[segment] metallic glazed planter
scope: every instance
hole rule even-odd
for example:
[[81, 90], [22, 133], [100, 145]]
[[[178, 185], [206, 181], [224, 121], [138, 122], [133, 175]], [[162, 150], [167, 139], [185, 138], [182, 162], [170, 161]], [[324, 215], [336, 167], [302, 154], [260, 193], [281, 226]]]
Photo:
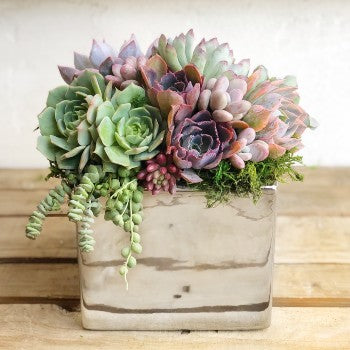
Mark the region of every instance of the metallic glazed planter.
[[82, 320], [84, 328], [99, 330], [245, 330], [269, 327], [271, 314], [276, 187], [265, 187], [263, 191], [263, 196], [255, 206], [251, 199], [237, 198], [227, 204], [207, 209], [205, 197], [199, 192], [178, 191], [176, 195], [162, 194], [155, 196], [145, 195], [144, 205], [145, 219], [141, 227], [143, 253], [138, 257], [138, 265], [128, 273], [129, 288], [126, 292], [125, 283], [118, 271], [123, 261], [120, 257], [121, 248], [128, 244], [128, 235], [110, 222], [105, 222], [102, 214], [94, 226], [96, 243], [95, 250], [91, 253], [79, 254]]

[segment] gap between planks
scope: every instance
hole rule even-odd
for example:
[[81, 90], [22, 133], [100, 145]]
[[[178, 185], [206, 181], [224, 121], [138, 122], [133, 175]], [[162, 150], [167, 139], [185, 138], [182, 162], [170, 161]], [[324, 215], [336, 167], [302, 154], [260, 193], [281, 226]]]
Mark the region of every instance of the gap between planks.
[[[278, 188], [278, 214], [292, 216], [311, 216], [315, 215], [330, 216], [350, 216], [350, 168], [303, 168], [299, 169], [305, 174], [305, 181], [301, 183], [297, 182], [284, 184], [280, 184]], [[48, 183], [43, 182], [44, 175], [48, 171], [44, 169], [34, 170], [19, 170], [0, 170], [0, 212], [2, 216], [27, 216], [31, 214], [38, 202], [46, 196], [48, 188], [52, 188], [58, 183], [58, 179], [51, 179]]]
[[[325, 217], [319, 216], [303, 217], [277, 216], [275, 263], [350, 263], [350, 217]], [[0, 218], [1, 233], [0, 238], [0, 259], [11, 258], [15, 259], [20, 258], [77, 258], [76, 248], [75, 225], [66, 218], [56, 217], [50, 217], [45, 221], [42, 234], [34, 241], [24, 238], [24, 229], [28, 218], [23, 218]]]
[[[350, 308], [350, 298], [303, 298], [277, 297], [273, 297], [273, 307], [314, 307], [312, 308], [319, 307], [343, 307]], [[18, 304], [22, 305], [27, 304], [49, 304], [56, 305], [67, 311], [71, 312], [76, 311], [80, 311], [80, 297], [72, 298], [56, 298], [34, 297], [0, 297], [0, 304]]]
[[[275, 302], [280, 306], [350, 306], [350, 270], [348, 264], [276, 264], [275, 268], [273, 292]], [[78, 265], [69, 263], [61, 264], [48, 264], [18, 263], [16, 264], [0, 264], [0, 279], [2, 283], [0, 290], [0, 298], [3, 303], [13, 300], [24, 301], [30, 298], [63, 299], [79, 299], [79, 286]], [[120, 278], [116, 269], [116, 278]], [[132, 289], [132, 279], [129, 285]]]

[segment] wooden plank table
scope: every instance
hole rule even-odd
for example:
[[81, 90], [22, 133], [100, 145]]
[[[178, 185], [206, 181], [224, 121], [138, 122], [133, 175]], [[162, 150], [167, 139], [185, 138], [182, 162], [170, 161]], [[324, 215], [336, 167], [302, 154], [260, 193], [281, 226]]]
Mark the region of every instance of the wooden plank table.
[[37, 203], [57, 181], [43, 182], [46, 170], [0, 170], [0, 349], [148, 349], [152, 350], [167, 349], [274, 349], [350, 349], [350, 168], [303, 169], [306, 177], [304, 183], [282, 184], [279, 188], [274, 291], [272, 324], [269, 329], [250, 332], [99, 332], [82, 330], [80, 323], [78, 273], [74, 232], [74, 225], [57, 214], [48, 218], [41, 236], [36, 242], [24, 239], [24, 228], [27, 218]]

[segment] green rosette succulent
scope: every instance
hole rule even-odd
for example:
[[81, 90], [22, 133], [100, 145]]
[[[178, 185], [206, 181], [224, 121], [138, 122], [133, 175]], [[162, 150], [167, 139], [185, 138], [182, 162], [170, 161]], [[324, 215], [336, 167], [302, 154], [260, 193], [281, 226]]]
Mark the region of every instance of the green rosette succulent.
[[98, 126], [97, 130], [99, 135], [98, 146], [103, 151], [100, 155], [103, 160], [106, 156], [109, 161], [114, 164], [118, 164], [130, 169], [139, 166], [141, 161], [148, 160], [152, 158], [159, 153], [158, 148], [163, 141], [165, 134], [165, 122], [162, 118], [159, 109], [139, 101], [145, 101], [145, 90], [138, 86], [131, 84], [122, 91], [117, 91], [112, 98], [108, 106], [113, 108], [106, 109], [102, 120], [97, 122]]
[[171, 71], [175, 72], [183, 69], [187, 64], [194, 64], [202, 75], [205, 83], [212, 78], [218, 78], [223, 75], [227, 75], [231, 77], [233, 73], [239, 75], [246, 74], [249, 67], [249, 60], [246, 59], [236, 63], [231, 49], [227, 43], [220, 44], [217, 38], [213, 38], [209, 40], [202, 39], [196, 46], [195, 43], [193, 30], [191, 29], [185, 34], [182, 33], [173, 39], [169, 38], [162, 34], [149, 50], [149, 54], [159, 54], [166, 62]]
[[58, 87], [50, 91], [47, 101], [47, 106], [39, 116], [39, 126], [41, 134], [38, 139], [37, 148], [49, 160], [56, 163], [59, 169], [83, 171], [86, 165], [91, 164], [102, 165], [104, 172], [115, 172], [119, 165], [130, 169], [140, 165], [140, 161], [152, 158], [159, 152], [157, 149], [164, 139], [165, 125], [157, 108], [147, 105], [145, 90], [141, 87], [131, 84], [122, 91], [113, 88], [111, 83], [105, 84], [103, 76], [98, 73], [86, 70], [83, 74], [76, 78], [71, 85]]

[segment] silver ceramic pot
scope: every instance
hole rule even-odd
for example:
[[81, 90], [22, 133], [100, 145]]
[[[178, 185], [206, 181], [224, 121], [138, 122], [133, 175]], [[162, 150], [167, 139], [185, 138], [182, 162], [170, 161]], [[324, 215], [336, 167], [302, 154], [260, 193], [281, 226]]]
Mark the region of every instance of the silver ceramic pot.
[[105, 222], [102, 215], [97, 219], [94, 227], [96, 243], [94, 252], [79, 254], [82, 320], [84, 328], [99, 330], [243, 330], [266, 328], [270, 325], [271, 311], [274, 244], [276, 187], [266, 187], [260, 200], [255, 204], [249, 198], [236, 198], [227, 204], [208, 209], [203, 194], [197, 192], [179, 191], [173, 196], [166, 194], [152, 196], [146, 193], [144, 200], [145, 219], [141, 226], [143, 252], [138, 258], [138, 265], [128, 272], [129, 290], [125, 289], [125, 283], [118, 271], [123, 261], [120, 257], [121, 248], [128, 245], [128, 235], [110, 222]]

